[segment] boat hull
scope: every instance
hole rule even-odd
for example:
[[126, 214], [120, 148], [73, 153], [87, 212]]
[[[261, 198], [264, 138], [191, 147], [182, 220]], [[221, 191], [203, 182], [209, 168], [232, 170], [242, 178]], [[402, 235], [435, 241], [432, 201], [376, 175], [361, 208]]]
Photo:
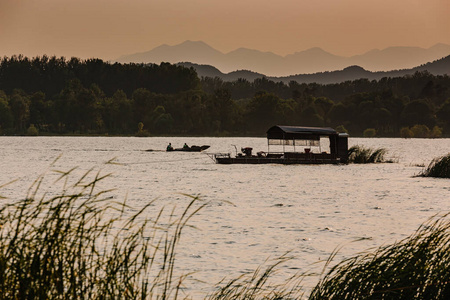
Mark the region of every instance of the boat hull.
[[170, 150], [166, 150], [169, 152], [177, 151], [186, 152], [200, 152], [205, 150], [209, 148], [211, 146], [207, 145], [202, 145], [204, 146], [193, 146], [186, 148], [177, 148]]
[[293, 164], [338, 164], [342, 163], [339, 158], [334, 155], [326, 154], [304, 153], [285, 153], [284, 155], [280, 155], [272, 157], [268, 156], [244, 156], [232, 157], [229, 155], [218, 155], [214, 156], [216, 163], [221, 164], [286, 164], [284, 165]]

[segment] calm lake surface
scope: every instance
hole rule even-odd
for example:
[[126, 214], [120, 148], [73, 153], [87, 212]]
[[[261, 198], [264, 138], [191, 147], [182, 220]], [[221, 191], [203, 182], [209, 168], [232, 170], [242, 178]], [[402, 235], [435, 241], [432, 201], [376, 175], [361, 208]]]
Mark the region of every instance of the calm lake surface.
[[[184, 208], [191, 199], [183, 194], [198, 196], [209, 204], [189, 222], [197, 228], [185, 228], [178, 251], [177, 270], [183, 273], [195, 272], [185, 282], [186, 294], [199, 298], [212, 290], [214, 284], [224, 278], [234, 278], [245, 272], [254, 270], [268, 259], [273, 259], [289, 251], [296, 258], [281, 266], [280, 278], [324, 266], [315, 263], [326, 260], [334, 249], [342, 247], [336, 258], [336, 262], [365, 250], [398, 241], [414, 233], [418, 226], [434, 215], [450, 211], [450, 180], [414, 177], [435, 158], [450, 153], [450, 139], [419, 139], [349, 138], [349, 144], [377, 148], [382, 147], [388, 150], [388, 157], [396, 159], [396, 163], [357, 165], [217, 165], [204, 153], [143, 151], [148, 149], [163, 150], [170, 141], [174, 147], [181, 147], [185, 142], [191, 145], [211, 145], [207, 153], [235, 152], [234, 144], [238, 148], [246, 146], [253, 147], [254, 152], [267, 150], [266, 138], [183, 138], [153, 137], [149, 138], [119, 137], [0, 137], [0, 185], [18, 180], [1, 188], [0, 195], [9, 198], [0, 200], [3, 203], [25, 197], [28, 188], [39, 175], [47, 172], [51, 179], [52, 170], [67, 171], [76, 166], [75, 176], [93, 168], [112, 175], [100, 184], [104, 190], [114, 188], [113, 201], [126, 199], [136, 210], [156, 198], [155, 210], [148, 210], [149, 217], [154, 216], [158, 205]], [[53, 185], [53, 180], [47, 180], [43, 188], [55, 194], [62, 189]], [[311, 288], [317, 281], [316, 277], [304, 281], [305, 288]], [[113, 159], [123, 165], [104, 164]], [[52, 162], [60, 156], [59, 160], [51, 167]]]

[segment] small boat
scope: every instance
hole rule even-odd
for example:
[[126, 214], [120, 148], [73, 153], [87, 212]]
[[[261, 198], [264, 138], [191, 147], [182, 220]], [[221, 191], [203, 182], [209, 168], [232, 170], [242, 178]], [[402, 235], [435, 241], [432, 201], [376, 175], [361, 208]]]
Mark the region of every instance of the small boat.
[[[348, 162], [348, 133], [340, 133], [331, 128], [325, 127], [313, 127], [283, 126], [277, 125], [270, 128], [267, 132], [268, 148], [267, 152], [261, 151], [257, 152], [256, 155], [252, 155], [253, 148], [249, 147], [241, 148], [241, 153], [236, 153], [234, 157], [229, 153], [212, 153], [208, 155], [218, 164], [340, 164]], [[278, 148], [274, 152], [270, 146]]]
[[177, 151], [194, 152], [200, 152], [205, 150], [211, 147], [208, 145], [204, 145], [200, 146], [192, 145], [194, 146], [179, 148], [174, 148], [170, 150], [167, 150], [167, 152]]

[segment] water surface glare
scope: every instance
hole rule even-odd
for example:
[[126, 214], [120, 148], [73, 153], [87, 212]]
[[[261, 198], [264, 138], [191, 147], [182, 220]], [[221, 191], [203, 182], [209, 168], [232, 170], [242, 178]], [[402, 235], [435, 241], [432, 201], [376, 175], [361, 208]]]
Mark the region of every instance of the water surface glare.
[[[282, 274], [290, 275], [316, 268], [313, 264], [325, 260], [335, 248], [342, 246], [336, 261], [368, 249], [392, 243], [411, 235], [419, 225], [435, 214], [450, 211], [450, 180], [414, 177], [434, 158], [448, 154], [450, 150], [450, 139], [375, 139], [349, 138], [349, 144], [375, 148], [382, 147], [388, 149], [388, 157], [395, 159], [397, 163], [361, 165], [217, 165], [204, 153], [168, 152], [163, 151], [169, 142], [180, 148], [185, 142], [191, 145], [212, 145], [206, 152], [235, 152], [235, 147], [251, 146], [255, 151], [267, 151], [266, 138], [180, 138], [157, 137], [145, 138], [123, 137], [0, 137], [0, 186], [17, 178], [18, 180], [0, 189], [0, 195], [14, 200], [25, 197], [29, 186], [40, 175], [51, 170], [68, 170], [76, 166], [80, 174], [94, 167], [112, 175], [100, 184], [103, 189], [115, 188], [114, 200], [128, 199], [128, 203], [137, 209], [156, 198], [159, 205], [184, 207], [190, 200], [185, 194], [199, 196], [209, 204], [189, 222], [197, 228], [188, 228], [183, 232], [177, 259], [178, 271], [184, 273], [194, 272], [185, 283], [187, 293], [197, 298], [209, 292], [222, 277], [234, 278], [246, 271], [254, 270], [269, 258], [275, 258], [290, 250], [295, 259], [282, 266]], [[317, 281], [317, 277], [304, 281], [306, 287], [311, 288]], [[103, 164], [113, 158], [122, 165]], [[49, 165], [61, 155], [53, 168]], [[47, 187], [51, 191], [51, 180]]]

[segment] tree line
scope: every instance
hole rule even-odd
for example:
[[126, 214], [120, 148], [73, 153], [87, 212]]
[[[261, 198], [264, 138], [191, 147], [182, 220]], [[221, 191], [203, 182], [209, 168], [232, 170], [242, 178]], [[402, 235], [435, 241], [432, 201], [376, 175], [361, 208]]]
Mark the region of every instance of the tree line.
[[176, 135], [249, 135], [264, 136], [267, 129], [273, 125], [330, 126], [342, 131], [347, 131], [353, 136], [384, 136], [429, 137], [450, 136], [450, 76], [435, 76], [427, 72], [417, 72], [413, 75], [371, 81], [363, 79], [335, 84], [305, 84], [292, 81], [288, 84], [260, 78], [252, 82], [242, 79], [231, 82], [225, 82], [218, 78], [199, 78], [194, 69], [166, 63], [156, 64], [122, 64], [105, 62], [99, 59], [69, 59], [43, 56], [30, 59], [22, 56], [3, 57], [0, 66], [0, 133], [6, 135], [43, 134]]

